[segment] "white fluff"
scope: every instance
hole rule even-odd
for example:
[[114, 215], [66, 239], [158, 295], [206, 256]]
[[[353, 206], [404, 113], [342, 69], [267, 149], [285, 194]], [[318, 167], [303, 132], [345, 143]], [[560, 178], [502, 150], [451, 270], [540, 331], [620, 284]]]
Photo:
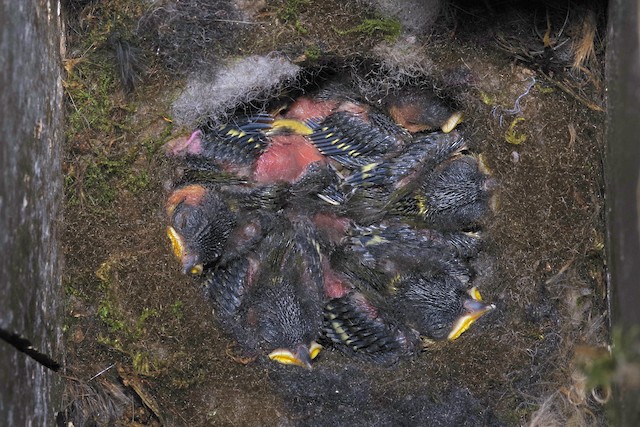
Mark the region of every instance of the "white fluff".
[[227, 112], [242, 104], [268, 99], [270, 95], [277, 93], [283, 87], [289, 85], [295, 80], [301, 68], [283, 57], [275, 55], [252, 56], [241, 59], [234, 60], [218, 69], [214, 76], [210, 77], [201, 72], [190, 76], [185, 89], [173, 104], [173, 118], [178, 125], [192, 126], [205, 118], [216, 120], [226, 117]]

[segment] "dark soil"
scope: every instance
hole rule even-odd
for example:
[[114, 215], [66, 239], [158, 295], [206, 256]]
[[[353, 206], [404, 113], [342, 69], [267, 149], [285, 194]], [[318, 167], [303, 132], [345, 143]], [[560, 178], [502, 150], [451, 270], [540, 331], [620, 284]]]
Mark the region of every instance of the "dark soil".
[[[152, 55], [153, 35], [137, 36], [138, 19], [147, 12], [137, 1], [106, 0], [70, 8], [66, 69], [68, 125], [65, 161], [64, 282], [67, 297], [65, 326], [67, 394], [60, 408], [75, 425], [336, 425], [530, 425], [603, 424], [603, 411], [591, 397], [587, 376], [576, 361], [586, 353], [595, 355], [608, 342], [604, 264], [602, 156], [605, 114], [597, 109], [602, 103], [602, 45], [596, 40], [596, 55], [585, 74], [571, 74], [566, 58], [558, 65], [549, 58], [535, 28], [543, 35], [548, 28], [554, 47], [569, 36], [568, 45], [579, 39], [577, 28], [590, 10], [595, 16], [599, 37], [603, 36], [604, 5], [593, 4], [590, 9], [556, 9], [542, 5], [521, 7], [448, 5], [430, 34], [417, 36], [424, 56], [429, 59], [425, 77], [464, 111], [466, 120], [459, 128], [475, 153], [481, 153], [499, 183], [495, 213], [482, 225], [487, 245], [476, 263], [477, 281], [485, 299], [498, 306], [455, 342], [431, 345], [418, 357], [387, 368], [352, 359], [326, 348], [309, 371], [254, 362], [244, 365], [231, 358], [234, 343], [219, 330], [198, 282], [181, 274], [165, 233], [164, 205], [173, 168], [161, 147], [170, 139], [191, 131], [172, 125], [169, 106], [184, 83], [185, 65]], [[281, 51], [308, 68], [370, 56], [372, 47], [398, 35], [387, 29], [341, 35], [328, 28], [354, 28], [365, 18], [384, 19], [358, 2], [268, 1], [229, 43], [216, 46], [219, 57]], [[144, 60], [143, 82], [129, 95], [119, 82], [110, 35], [116, 29]], [[212, 57], [195, 50], [188, 67]], [[237, 30], [224, 27], [218, 37]], [[563, 35], [558, 34], [568, 16]]]

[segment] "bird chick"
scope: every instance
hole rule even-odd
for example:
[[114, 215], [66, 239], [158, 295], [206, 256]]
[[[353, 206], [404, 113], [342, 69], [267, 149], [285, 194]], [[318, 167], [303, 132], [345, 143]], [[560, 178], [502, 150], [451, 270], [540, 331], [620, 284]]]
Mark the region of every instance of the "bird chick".
[[399, 207], [397, 203], [419, 188], [425, 176], [433, 172], [442, 162], [459, 155], [466, 150], [466, 143], [456, 132], [448, 134], [435, 133], [415, 138], [409, 146], [396, 156], [384, 161], [367, 164], [347, 177], [344, 182], [344, 187], [352, 188], [344, 198], [343, 204], [347, 213], [355, 220], [360, 223], [366, 225], [382, 221], [389, 214], [397, 214], [403, 207], [404, 202]]
[[475, 288], [469, 288], [454, 276], [446, 274], [428, 274], [417, 273], [404, 276], [400, 276], [389, 286], [395, 311], [404, 318], [407, 323], [418, 331], [421, 335], [433, 340], [455, 340], [483, 315], [495, 308], [495, 305], [482, 302], [479, 291]]
[[319, 274], [320, 254], [316, 243], [309, 239], [308, 231], [292, 225], [290, 230], [284, 230], [273, 240], [282, 244], [273, 245], [275, 250], [265, 253], [255, 283], [249, 290], [240, 308], [239, 320], [233, 331], [235, 338], [248, 354], [259, 355], [266, 354], [269, 359], [285, 364], [311, 368], [311, 361], [320, 353], [321, 347], [316, 341], [322, 323], [322, 278]]
[[384, 158], [399, 150], [404, 145], [406, 137], [402, 130], [398, 127], [385, 116], [376, 112], [363, 110], [355, 113], [353, 112], [356, 107], [346, 108], [348, 106], [359, 106], [352, 102], [343, 104], [333, 113], [321, 122], [309, 121], [313, 132], [308, 138], [319, 151], [345, 167], [358, 168], [377, 162], [382, 162]]
[[413, 353], [418, 336], [408, 328], [404, 326], [386, 312], [384, 300], [365, 285], [361, 285], [325, 264], [324, 270], [325, 284], [325, 294], [329, 298], [324, 307], [324, 323], [322, 331], [324, 339], [332, 343], [335, 348], [347, 354], [365, 358], [383, 364], [393, 364], [401, 358]]
[[237, 217], [215, 191], [211, 191], [202, 185], [193, 184], [176, 189], [169, 197], [166, 206], [166, 211], [171, 224], [167, 230], [167, 234], [172, 244], [174, 255], [182, 262], [183, 272], [197, 275], [203, 272], [204, 266], [217, 260], [222, 254], [223, 249], [233, 229], [237, 223]]
[[279, 183], [295, 184], [308, 174], [317, 173], [326, 163], [326, 158], [303, 136], [312, 134], [312, 129], [302, 121], [271, 116], [267, 114], [259, 114], [217, 127], [204, 127], [196, 131], [189, 137], [179, 137], [167, 144], [167, 154], [174, 156], [183, 157], [185, 162], [193, 170], [216, 171], [220, 174], [249, 181], [253, 184], [264, 185]]
[[213, 267], [217, 264], [223, 264], [246, 253], [272, 229], [275, 212], [279, 207], [278, 201], [281, 196], [279, 187], [241, 188], [218, 186], [207, 186], [200, 184], [191, 184], [175, 189], [167, 200], [166, 210], [170, 224], [167, 230], [174, 254], [182, 264], [184, 274], [200, 275], [206, 267]]
[[167, 154], [183, 158], [186, 163], [201, 163], [202, 159], [208, 160], [210, 168], [216, 168], [243, 177], [249, 176], [252, 171], [251, 166], [268, 146], [266, 131], [271, 128], [274, 120], [272, 116], [263, 113], [252, 116], [240, 118], [233, 122], [217, 126], [209, 124], [203, 126], [194, 132], [187, 138], [183, 137], [170, 141], [166, 148]]
[[268, 358], [279, 363], [298, 366], [310, 369], [312, 360], [316, 358], [322, 348], [316, 341], [321, 323], [320, 315], [321, 308], [316, 301], [309, 301], [304, 298], [295, 284], [283, 280], [261, 288], [261, 292], [255, 295], [257, 304], [249, 309], [244, 317], [248, 325], [255, 327], [261, 349], [268, 353]]
[[411, 88], [398, 91], [388, 96], [384, 101], [384, 103], [392, 118], [400, 125], [412, 133], [420, 132], [428, 130], [440, 129], [446, 133], [452, 131], [463, 119], [462, 113], [451, 108], [444, 100], [439, 98], [432, 90]]
[[430, 226], [443, 230], [458, 230], [474, 227], [490, 209], [490, 201], [495, 184], [494, 180], [484, 172], [485, 169], [477, 157], [470, 155], [460, 155], [445, 162], [421, 181], [419, 187], [412, 193], [395, 203], [392, 209], [396, 214], [414, 216]]
[[334, 82], [327, 85], [313, 97], [304, 96], [296, 99], [284, 113], [285, 118], [304, 122], [312, 129], [311, 134], [303, 133], [313, 145], [321, 153], [340, 165], [348, 167], [361, 167], [374, 161], [382, 156], [400, 148], [409, 137], [408, 133], [387, 116], [369, 105], [356, 100], [357, 96], [344, 85]]
[[271, 138], [271, 143], [267, 150], [257, 159], [253, 175], [253, 181], [260, 183], [270, 183], [280, 181], [292, 183], [301, 179], [305, 174], [309, 166], [315, 163], [319, 165], [324, 165], [326, 161], [322, 154], [301, 135], [276, 135]]
[[446, 271], [455, 276], [465, 283], [470, 280], [471, 273], [463, 259], [475, 255], [479, 249], [481, 241], [478, 233], [453, 232], [441, 232], [437, 230], [416, 228], [402, 223], [383, 224], [377, 226], [363, 227], [354, 227], [350, 233], [350, 238], [345, 248], [352, 252], [362, 264], [394, 276], [409, 271]]
[[370, 163], [360, 168], [360, 170], [347, 177], [346, 183], [353, 186], [372, 184], [383, 186], [389, 193], [393, 193], [392, 198], [398, 199], [400, 195], [405, 194], [415, 187], [422, 177], [432, 172], [438, 165], [447, 160], [458, 155], [466, 150], [466, 144], [462, 137], [456, 132], [445, 134], [437, 132], [413, 139], [409, 145], [404, 150], [388, 160]]

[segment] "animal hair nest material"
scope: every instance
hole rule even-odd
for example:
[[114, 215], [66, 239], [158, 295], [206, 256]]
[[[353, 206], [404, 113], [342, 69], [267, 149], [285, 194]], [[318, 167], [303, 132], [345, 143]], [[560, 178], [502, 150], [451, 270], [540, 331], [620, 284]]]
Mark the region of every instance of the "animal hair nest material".
[[243, 104], [253, 104], [265, 101], [284, 87], [289, 86], [294, 83], [302, 68], [277, 55], [266, 56], [250, 56], [230, 63], [220, 68], [213, 78], [209, 78], [201, 73], [191, 75], [183, 92], [173, 104], [173, 114], [175, 122], [182, 125], [192, 125], [204, 119], [221, 120], [227, 118], [228, 112]]

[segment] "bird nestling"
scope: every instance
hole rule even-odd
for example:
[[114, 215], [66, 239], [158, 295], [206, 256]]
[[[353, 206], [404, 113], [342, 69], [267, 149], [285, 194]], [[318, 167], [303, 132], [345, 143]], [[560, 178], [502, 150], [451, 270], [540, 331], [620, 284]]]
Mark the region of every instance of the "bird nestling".
[[413, 354], [418, 340], [418, 335], [395, 317], [388, 310], [388, 305], [382, 296], [371, 289], [370, 284], [363, 283], [355, 276], [338, 272], [325, 263], [324, 267], [325, 287], [325, 294], [328, 299], [324, 307], [324, 323], [322, 331], [323, 338], [339, 350], [346, 354], [375, 361], [382, 364], [392, 364], [403, 358]]
[[167, 145], [167, 153], [187, 167], [167, 201], [168, 235], [184, 272], [200, 278], [220, 327], [236, 341], [241, 360], [268, 360], [309, 369], [324, 344], [349, 356], [390, 365], [419, 353], [421, 340], [454, 341], [495, 305], [483, 303], [476, 287], [471, 262], [482, 249], [481, 223], [488, 212], [495, 183], [481, 157], [471, 153], [461, 131], [454, 129], [462, 116], [428, 91], [406, 88], [379, 98], [378, 106], [371, 105], [347, 85], [330, 85], [299, 97], [279, 109], [237, 118], [226, 125], [203, 125], [189, 136], [175, 139]]
[[393, 300], [392, 304], [397, 312], [402, 315], [407, 324], [411, 326], [423, 336], [435, 340], [454, 340], [460, 337], [472, 324], [489, 311], [495, 309], [495, 305], [483, 303], [478, 288], [470, 288], [451, 274], [410, 274], [403, 277], [398, 277], [390, 286], [390, 290]]
[[274, 214], [270, 208], [277, 209], [278, 188], [236, 189], [232, 191], [224, 187], [192, 184], [176, 188], [169, 197], [166, 206], [166, 211], [170, 224], [167, 229], [167, 234], [171, 242], [174, 255], [181, 261], [184, 274], [200, 275], [206, 267], [213, 267], [217, 264], [224, 264], [248, 251], [266, 235], [272, 226]]
[[316, 342], [322, 322], [322, 281], [314, 270], [320, 267], [320, 254], [317, 249], [309, 250], [309, 246], [316, 247], [306, 230], [302, 230], [297, 226], [290, 226], [273, 234], [268, 246], [275, 249], [267, 251], [261, 250], [263, 257], [256, 273], [255, 282], [246, 293], [239, 310], [236, 324], [231, 327], [231, 333], [249, 356], [266, 354], [269, 359], [284, 364], [311, 368], [311, 362], [318, 354], [322, 347]]
[[205, 265], [214, 262], [222, 255], [222, 251], [233, 229], [237, 223], [237, 217], [216, 193], [200, 185], [190, 185], [176, 189], [169, 197], [165, 208], [171, 224], [167, 229], [167, 234], [171, 242], [174, 254], [181, 261], [184, 273], [188, 273], [196, 275], [202, 273]]

